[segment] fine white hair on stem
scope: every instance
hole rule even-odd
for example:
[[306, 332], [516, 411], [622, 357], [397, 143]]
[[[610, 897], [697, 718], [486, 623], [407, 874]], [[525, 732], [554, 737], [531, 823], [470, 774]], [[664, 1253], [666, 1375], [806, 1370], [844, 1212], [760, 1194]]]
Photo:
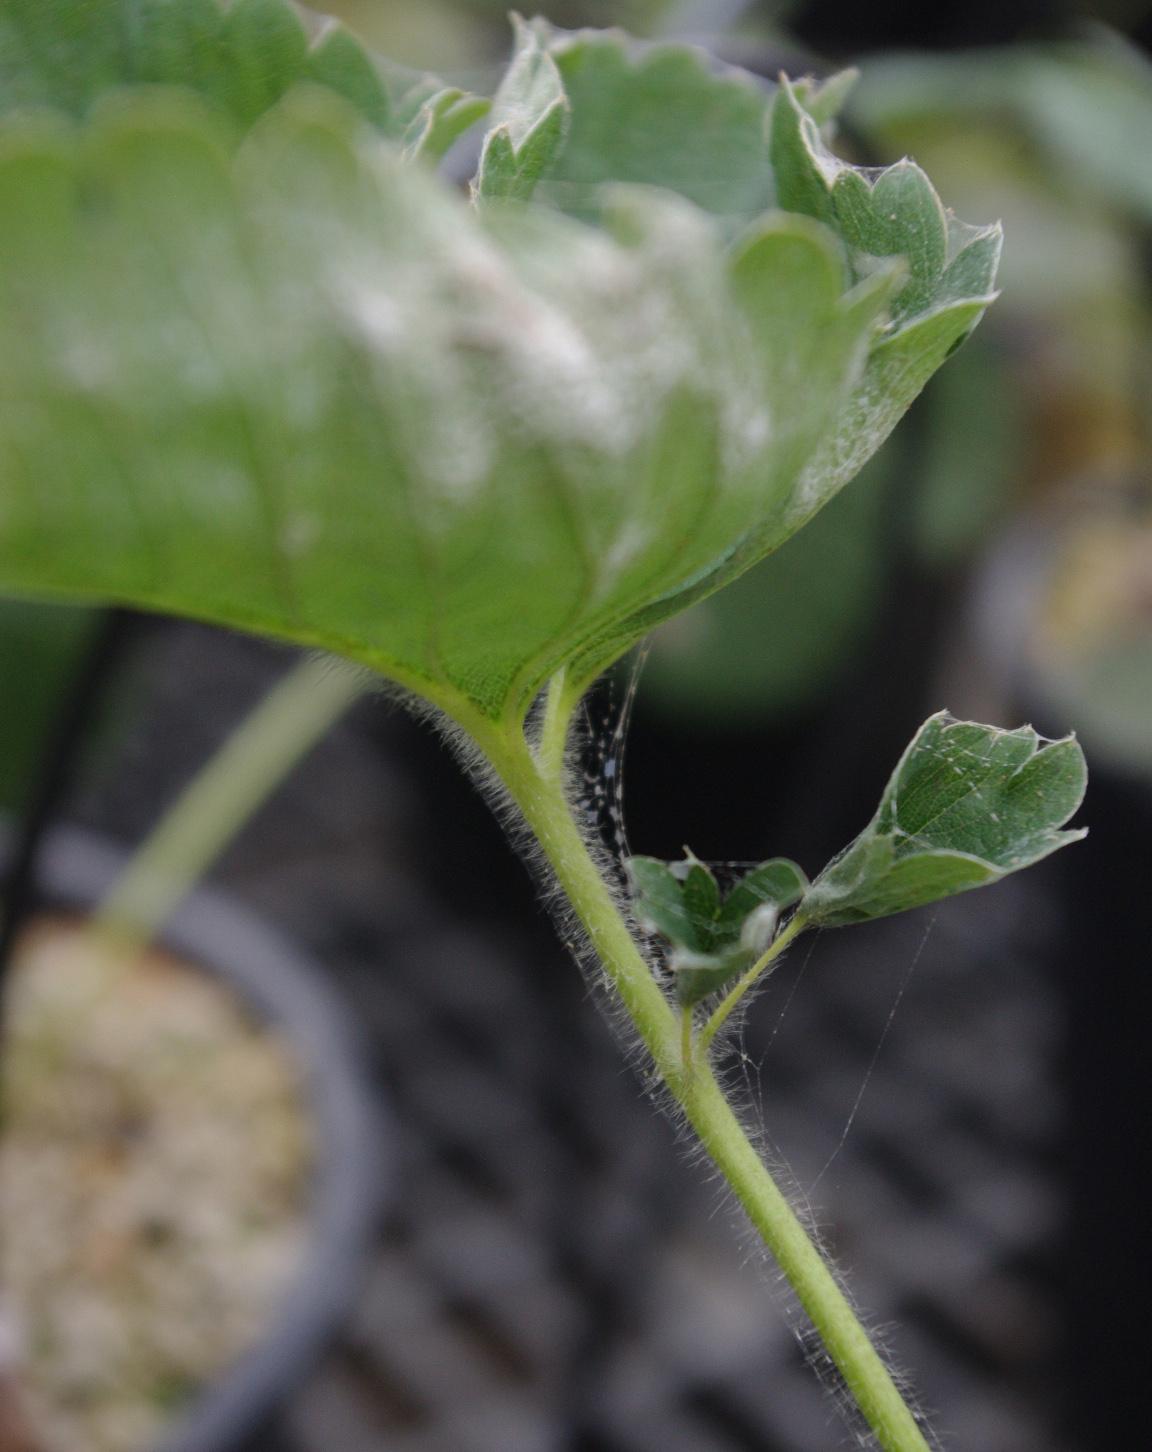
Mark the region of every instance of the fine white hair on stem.
[[[817, 1247], [917, 1421], [932, 1452], [943, 1452], [943, 1443], [931, 1427], [929, 1414], [922, 1404], [908, 1373], [898, 1362], [893, 1344], [896, 1326], [875, 1321], [862, 1310], [831, 1253], [812, 1200], [766, 1132], [761, 1109], [740, 1066], [740, 1055], [719, 1053], [713, 1069], [744, 1133], [771, 1173], [812, 1242]], [[723, 1202], [728, 1209], [747, 1264], [754, 1267], [773, 1288], [784, 1320], [804, 1352], [805, 1360], [830, 1399], [853, 1446], [873, 1449], [877, 1443], [843, 1378], [804, 1311], [794, 1291], [738, 1205], [722, 1178], [715, 1172]], [[745, 1004], [735, 1026], [728, 1028], [728, 1047], [734, 1047], [748, 1011]], [[689, 1159], [712, 1169], [698, 1144], [693, 1141], [686, 1146]]]
[[[655, 1073], [648, 1050], [614, 989], [581, 921], [565, 895], [541, 847], [511, 795], [476, 742], [440, 712], [408, 700], [418, 714], [428, 717], [489, 803], [514, 849], [537, 883], [543, 904], [555, 921], [561, 939], [572, 952], [629, 1061], [636, 1068], [647, 1094], [671, 1121], [688, 1161], [702, 1166], [719, 1186], [722, 1204], [736, 1212], [747, 1259], [777, 1289], [784, 1316], [843, 1421], [842, 1425], [855, 1447], [875, 1447], [876, 1441], [793, 1291], [739, 1207], [724, 1178], [705, 1153], [674, 1093]], [[858, 1320], [863, 1320], [823, 1242], [810, 1203], [767, 1138], [752, 1094], [739, 1072], [739, 1058], [730, 1055], [716, 1060], [717, 1080], [745, 1136], [771, 1174], [832, 1274]], [[576, 802], [577, 764], [587, 745], [587, 725], [575, 729], [567, 745], [562, 766], [568, 809], [583, 845], [645, 964], [658, 982], [665, 979], [664, 969], [650, 941], [640, 931], [620, 869]], [[872, 1327], [868, 1331], [901, 1395], [908, 1404], [930, 1448], [942, 1446], [929, 1429], [903, 1373], [895, 1367], [884, 1329]], [[538, 702], [523, 728], [528, 748], [540, 746], [541, 706]]]

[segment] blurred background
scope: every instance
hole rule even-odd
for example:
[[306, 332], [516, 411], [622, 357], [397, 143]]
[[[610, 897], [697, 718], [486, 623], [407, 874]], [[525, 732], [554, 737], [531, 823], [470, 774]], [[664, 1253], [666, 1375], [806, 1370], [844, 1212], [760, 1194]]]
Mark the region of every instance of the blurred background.
[[[557, 3], [544, 11], [558, 25], [619, 24], [643, 36], [687, 38], [765, 76], [861, 66], [837, 145], [865, 164], [914, 155], [961, 218], [1005, 222], [1003, 296], [860, 479], [773, 559], [656, 634], [642, 666], [627, 662], [593, 710], [588, 788], [611, 833], [621, 812], [632, 851], [727, 861], [788, 854], [813, 873], [866, 822], [900, 749], [932, 710], [1081, 737], [1089, 758], [1088, 842], [997, 888], [794, 950], [751, 1011], [736, 1074], [777, 1153], [946, 1447], [983, 1452], [1081, 1452], [1147, 1445], [1149, 1090], [1149, 871], [1152, 855], [1152, 6], [1008, 0], [916, 9], [898, 3]], [[306, 953], [350, 1020], [362, 1092], [381, 1107], [383, 1184], [336, 1329], [250, 1415], [222, 1425], [196, 1452], [814, 1452], [854, 1442], [807, 1363], [788, 1300], [648, 1103], [489, 815], [434, 738], [381, 695], [362, 696], [213, 868], [213, 884]], [[292, 653], [207, 627], [5, 602], [0, 608], [0, 800], [10, 825], [9, 924], [37, 906], [36, 883], [19, 870], [31, 828], [75, 823], [130, 850], [293, 662]], [[8, 1434], [11, 1448], [155, 1448], [198, 1387], [192, 1372], [156, 1370], [145, 1317], [126, 1336], [100, 1314], [90, 1294], [82, 1323], [59, 1297], [51, 1324], [30, 1305], [10, 1307], [9, 1364], [55, 1358], [71, 1324], [61, 1419]], [[382, 53], [488, 91], [509, 43], [503, 6], [482, 0], [333, 0], [331, 7]], [[111, 1263], [145, 1244], [172, 1268], [164, 1196], [202, 1206], [230, 1192], [178, 1165], [147, 1189], [149, 1224], [120, 1230], [69, 1271], [99, 1286]], [[7, 1162], [4, 1214], [35, 1217], [55, 1183], [39, 1161]], [[185, 1300], [154, 1297], [161, 1319], [194, 1318], [195, 1288], [231, 1274], [190, 1257]], [[324, 1155], [301, 1148], [271, 1168], [308, 1216], [307, 1166]], [[605, 775], [634, 686], [625, 793]], [[125, 1145], [83, 1182], [92, 1198], [106, 1191]], [[153, 1410], [98, 1408], [106, 1381]], [[8, 1268], [29, 1264], [19, 1226], [7, 1226]], [[18, 1027], [22, 971], [8, 983], [9, 1016]], [[200, 1255], [228, 1245], [198, 1228]]]

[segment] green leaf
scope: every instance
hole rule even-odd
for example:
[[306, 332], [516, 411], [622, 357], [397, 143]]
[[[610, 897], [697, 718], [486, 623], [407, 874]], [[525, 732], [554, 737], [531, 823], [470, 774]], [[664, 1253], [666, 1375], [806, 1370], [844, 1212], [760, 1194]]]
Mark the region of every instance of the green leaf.
[[490, 104], [488, 100], [453, 87], [440, 87], [432, 77], [428, 86], [418, 83], [413, 89], [426, 95], [403, 129], [405, 155], [408, 159], [435, 162], [441, 159], [456, 140], [487, 114]]
[[[699, 213], [655, 194], [619, 201], [606, 234], [546, 212], [477, 218], [459, 197], [359, 140], [347, 117], [317, 95], [286, 97], [230, 158], [208, 117], [179, 97], [143, 96], [96, 117], [83, 145], [19, 128], [0, 167], [4, 263], [0, 324], [4, 522], [0, 538], [0, 579], [10, 591], [127, 600], [319, 644], [356, 657], [436, 698], [464, 698], [489, 714], [526, 709], [540, 681], [599, 626], [707, 564], [785, 493], [798, 450], [756, 437], [764, 411], [787, 417], [787, 377], [779, 367], [766, 388], [730, 292], [722, 246]], [[833, 324], [840, 315], [831, 269], [815, 317]], [[870, 320], [849, 318], [856, 350], [866, 349]], [[815, 303], [802, 295], [792, 320], [803, 332]], [[849, 372], [859, 353], [848, 346], [833, 361]]]
[[912, 315], [929, 306], [945, 266], [948, 230], [942, 206], [926, 176], [915, 164], [905, 160], [884, 171], [871, 184], [857, 171], [845, 168], [837, 178], [831, 193], [838, 230], [853, 250], [865, 258], [899, 256], [907, 262], [909, 275], [895, 306], [896, 317]]
[[340, 25], [329, 24], [308, 55], [305, 74], [308, 80], [327, 88], [349, 101], [368, 121], [387, 134], [391, 133], [393, 104], [381, 73], [355, 38]]
[[377, 65], [347, 29], [327, 19], [311, 41], [298, 7], [280, 0], [114, 0], [6, 0], [0, 8], [0, 117], [32, 107], [52, 107], [82, 119], [108, 93], [141, 85], [166, 85], [192, 89], [247, 129], [295, 86], [306, 81], [339, 95], [385, 135], [404, 141], [412, 153], [435, 158], [487, 110], [488, 101], [446, 85], [436, 78], [390, 64]]
[[218, 98], [229, 107], [243, 125], [248, 126], [279, 100], [295, 81], [307, 73], [308, 42], [299, 19], [281, 0], [235, 0], [224, 14], [218, 40], [222, 69]]
[[835, 209], [832, 196], [832, 185], [840, 170], [841, 162], [829, 153], [822, 140], [817, 120], [806, 111], [802, 98], [805, 90], [792, 87], [783, 79], [774, 100], [770, 126], [770, 157], [775, 180], [777, 204], [785, 210], [812, 217], [832, 228], [835, 224]]
[[789, 859], [777, 858], [765, 862], [752, 869], [732, 887], [725, 899], [717, 920], [717, 935], [724, 942], [740, 937], [750, 916], [766, 906], [774, 910], [777, 915], [800, 900], [808, 887], [808, 880], [800, 867]]
[[794, 495], [794, 508], [785, 520], [781, 535], [771, 537], [770, 549], [792, 534], [861, 469], [887, 437], [926, 382], [974, 329], [991, 299], [986, 296], [946, 302], [881, 337], [872, 349], [862, 376], [804, 470]]
[[710, 870], [700, 862], [691, 862], [683, 878], [682, 893], [684, 906], [693, 929], [696, 942], [702, 952], [708, 953], [715, 946], [717, 921], [720, 907], [720, 896], [716, 881]]
[[943, 711], [927, 720], [907, 749], [889, 781], [874, 818], [862, 834], [809, 885], [800, 867], [786, 859], [772, 859], [749, 871], [722, 900], [710, 870], [691, 855], [672, 865], [648, 857], [629, 860], [638, 918], [647, 929], [664, 935], [671, 947], [668, 961], [679, 1002], [688, 1007], [719, 991], [754, 964], [776, 937], [781, 913], [797, 904], [794, 928], [838, 926], [902, 912], [994, 881], [1036, 862], [1085, 835], [1085, 830], [1060, 830], [1081, 804], [1087, 780], [1083, 754], [1073, 738], [1046, 742], [1029, 726], [1013, 731], [957, 720]]
[[813, 78], [803, 78], [793, 83], [793, 91], [803, 110], [821, 128], [829, 127], [840, 113], [861, 76], [859, 70], [854, 67], [835, 73], [818, 84]]
[[[947, 217], [946, 265], [933, 291], [920, 286], [910, 297], [921, 309], [899, 308], [887, 328], [871, 333], [866, 365], [844, 393], [826, 385], [839, 353], [842, 379], [852, 379], [854, 370], [842, 351], [846, 332], [828, 318], [815, 322], [822, 305], [811, 285], [794, 291], [793, 279], [775, 284], [771, 257], [792, 254], [780, 233], [796, 238], [808, 217], [828, 225], [810, 228], [809, 241], [838, 228], [833, 192], [837, 179], [856, 170], [829, 152], [812, 117], [804, 111], [793, 89], [783, 84], [772, 113], [771, 152], [778, 202], [796, 213], [767, 226], [773, 236], [760, 277], [764, 305], [759, 333], [782, 379], [790, 379], [791, 403], [783, 418], [782, 453], [791, 441], [797, 458], [809, 440], [809, 460], [793, 483], [786, 508], [765, 511], [762, 520], [704, 570], [593, 641], [575, 661], [575, 673], [592, 675], [653, 626], [711, 594], [781, 545], [846, 484], [878, 449], [928, 379], [971, 332], [990, 302], [1002, 239], [999, 226], [975, 228]], [[898, 285], [903, 250], [888, 260], [853, 251], [842, 237], [850, 279], [859, 278], [856, 289], [840, 295], [838, 311], [873, 317]], [[900, 249], [913, 247], [923, 218], [912, 216]], [[745, 239], [737, 245], [736, 272], [742, 255], [755, 258], [757, 249]], [[753, 302], [755, 273], [743, 285], [743, 302]], [[814, 376], [826, 384], [805, 389], [801, 381]], [[820, 270], [813, 262], [806, 269], [811, 283]], [[917, 206], [926, 202], [917, 182]], [[926, 262], [921, 268], [921, 279], [931, 272]]]
[[667, 863], [651, 857], [638, 856], [628, 859], [628, 872], [633, 886], [635, 915], [646, 931], [659, 933], [673, 943], [694, 946], [699, 942], [690, 910], [684, 899], [684, 882]]
[[572, 117], [566, 143], [556, 150], [539, 187], [539, 195], [579, 217], [599, 216], [608, 182], [638, 183], [672, 190], [707, 211], [737, 225], [753, 220], [772, 203], [773, 183], [768, 158], [766, 121], [771, 92], [747, 73], [720, 68], [701, 51], [683, 45], [643, 46], [618, 31], [562, 31], [536, 20], [533, 30], [556, 66]]
[[546, 46], [547, 34], [542, 38], [539, 22], [530, 26], [514, 14], [516, 47], [513, 58], [493, 101], [489, 129], [485, 137], [475, 187], [478, 198], [527, 200], [564, 142], [570, 109], [556, 65]]
[[818, 877], [797, 910], [807, 926], [834, 926], [894, 914], [994, 881], [1033, 863], [1085, 835], [1084, 830], [1060, 830], [1081, 804], [1086, 784], [1084, 756], [1074, 738], [1045, 742], [1030, 726], [1011, 731], [954, 719], [942, 711], [928, 720], [906, 750], [888, 784], [874, 819], [853, 844]]
[[[627, 865], [634, 892], [634, 911], [642, 930], [660, 933], [671, 947], [668, 959], [678, 1003], [689, 1007], [723, 988], [754, 961], [758, 949], [740, 940], [740, 931], [747, 915], [741, 916], [733, 931], [729, 931], [734, 915], [721, 927], [721, 897], [712, 872], [689, 853], [684, 861], [672, 864], [645, 857], [630, 858]], [[744, 895], [751, 903], [749, 912], [754, 913], [762, 904], [751, 891]]]
[[674, 976], [674, 984], [677, 1000], [684, 1007], [691, 1007], [708, 997], [723, 990], [755, 961], [756, 953], [739, 946], [711, 953], [696, 952], [686, 949], [677, 949], [671, 955], [669, 964]]
[[799, 866], [785, 859], [773, 859], [758, 865], [742, 877], [723, 898], [711, 870], [689, 853], [683, 861], [671, 864], [647, 857], [630, 858], [628, 868], [634, 891], [636, 916], [644, 929], [660, 933], [672, 947], [668, 961], [679, 1003], [689, 1006], [720, 990], [758, 959], [774, 937], [780, 913], [800, 899], [808, 883]]
[[683, 861], [671, 864], [649, 857], [629, 858], [627, 866], [634, 893], [634, 905], [637, 918], [646, 931], [659, 933], [672, 944], [705, 953], [714, 946], [720, 906], [720, 894], [714, 877], [709, 869], [689, 852]]
[[[66, 0], [46, 30], [27, 0], [13, 0], [0, 79], [0, 220], [0, 588], [19, 594], [124, 602], [255, 630], [350, 655], [466, 719], [522, 720], [544, 682], [564, 663], [577, 690], [657, 623], [725, 583], [788, 538], [865, 460], [986, 304], [987, 294], [940, 302], [892, 330], [884, 321], [900, 264], [860, 265], [844, 238], [806, 215], [765, 214], [729, 245], [731, 215], [760, 207], [775, 185], [764, 163], [764, 91], [752, 80], [709, 71], [696, 52], [657, 48], [635, 57], [620, 37], [543, 35], [572, 107], [572, 129], [537, 196], [578, 163], [596, 192], [595, 227], [546, 205], [475, 208], [402, 157], [436, 154], [475, 107], [469, 99], [383, 65], [381, 93], [346, 42], [330, 35], [309, 52], [272, 0], [223, 13], [201, 0], [188, 13], [250, 69], [228, 121], [214, 92], [124, 86], [144, 74], [116, 54], [69, 49]], [[240, 136], [236, 126], [288, 80], [295, 55], [311, 80], [334, 77], [353, 99], [295, 84]], [[154, 26], [175, 9], [152, 0], [93, 0]], [[62, 76], [61, 103], [82, 125], [21, 108], [31, 89], [49, 100]], [[717, 217], [688, 199], [703, 176], [723, 182]], [[211, 46], [201, 66], [190, 43], [189, 75], [233, 75]], [[631, 174], [648, 184], [634, 189], [600, 183]], [[255, 65], [265, 16], [267, 66]], [[400, 148], [380, 142], [381, 118]]]
[[907, 159], [871, 175], [842, 161], [827, 148], [816, 121], [803, 106], [803, 93], [783, 79], [773, 107], [771, 152], [780, 202], [790, 210], [805, 213], [836, 229], [849, 249], [855, 275], [864, 278], [874, 269], [876, 258], [901, 258], [908, 271], [893, 310], [894, 326], [946, 304], [990, 295], [1000, 248], [999, 228], [970, 228], [948, 216], [924, 171]]

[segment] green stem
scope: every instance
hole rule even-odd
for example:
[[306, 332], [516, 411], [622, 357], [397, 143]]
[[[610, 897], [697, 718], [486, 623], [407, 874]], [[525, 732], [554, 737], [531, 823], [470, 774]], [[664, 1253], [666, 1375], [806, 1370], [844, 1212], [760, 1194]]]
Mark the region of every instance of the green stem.
[[138, 946], [152, 937], [175, 906], [299, 760], [333, 724], [364, 688], [364, 673], [339, 659], [327, 657], [304, 659], [278, 682], [178, 797], [105, 897], [92, 928], [98, 934]]
[[922, 1432], [826, 1262], [768, 1171], [725, 1098], [710, 1068], [702, 1063], [677, 1098], [706, 1152], [720, 1171], [794, 1291], [884, 1452], [930, 1452]]
[[482, 732], [479, 741], [539, 843], [652, 1058], [654, 1066], [792, 1286], [884, 1452], [929, 1452], [926, 1441], [827, 1264], [769, 1173], [729, 1105], [704, 1055], [689, 1067], [685, 1063], [678, 1017], [648, 968], [570, 813], [561, 778], [545, 776], [524, 739], [495, 730]]
[[477, 732], [475, 723], [472, 728], [485, 753], [524, 816], [584, 928], [607, 975], [644, 1040], [663, 1079], [676, 1077], [681, 1063], [678, 1019], [643, 959], [569, 811], [562, 774], [546, 774], [521, 736], [513, 737], [498, 730]]
[[547, 691], [537, 750], [537, 758], [541, 775], [551, 780], [560, 780], [563, 774], [571, 707], [567, 701], [565, 692], [566, 670], [562, 668], [550, 681]]
[[681, 1056], [685, 1077], [690, 1077], [693, 1072], [693, 1039], [694, 1019], [693, 1008], [689, 1005], [682, 1005], [681, 1010]]
[[757, 981], [769, 966], [779, 957], [806, 925], [798, 916], [794, 916], [755, 963], [739, 978], [733, 987], [725, 996], [707, 1021], [699, 1037], [700, 1052], [705, 1055], [717, 1033], [746, 993]]

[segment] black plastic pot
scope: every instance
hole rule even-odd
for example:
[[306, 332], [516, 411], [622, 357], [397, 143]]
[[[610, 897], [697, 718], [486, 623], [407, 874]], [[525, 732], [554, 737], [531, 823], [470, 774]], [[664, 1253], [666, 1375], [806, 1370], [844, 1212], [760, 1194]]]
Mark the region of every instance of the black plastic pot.
[[[233, 1452], [257, 1436], [316, 1360], [345, 1318], [357, 1288], [391, 1180], [390, 1129], [346, 1007], [327, 983], [323, 968], [221, 892], [199, 888], [173, 915], [160, 939], [167, 949], [225, 982], [257, 1019], [274, 1024], [294, 1048], [307, 1088], [307, 1106], [313, 1118], [316, 1154], [306, 1247], [299, 1268], [279, 1302], [273, 1321], [263, 1336], [191, 1404], [161, 1443], [160, 1452]], [[94, 834], [75, 829], [58, 829], [49, 834], [37, 862], [37, 899], [43, 906], [83, 911], [99, 900], [126, 863], [126, 853]]]

